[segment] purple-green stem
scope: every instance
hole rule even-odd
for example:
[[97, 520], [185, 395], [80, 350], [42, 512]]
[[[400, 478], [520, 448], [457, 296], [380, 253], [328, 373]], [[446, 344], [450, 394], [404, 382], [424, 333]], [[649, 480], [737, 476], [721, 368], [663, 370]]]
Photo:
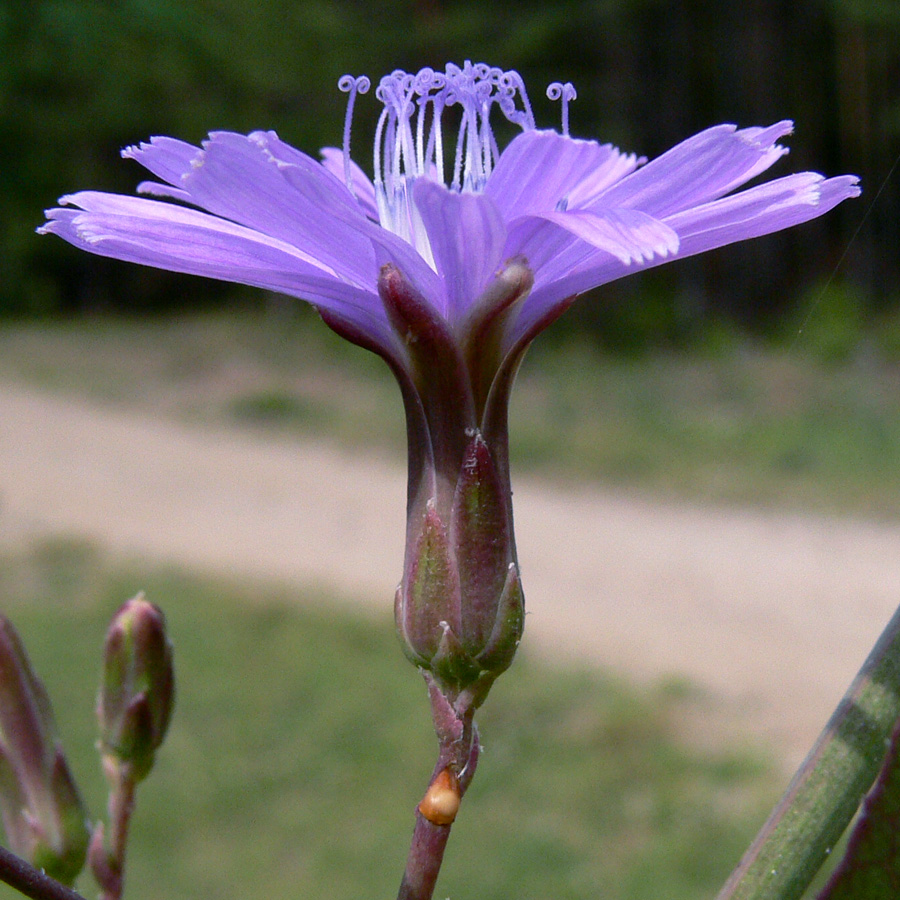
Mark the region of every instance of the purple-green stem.
[[81, 895], [37, 869], [0, 845], [0, 880], [33, 900], [86, 900]]
[[[430, 821], [417, 809], [415, 826], [407, 861], [397, 900], [431, 900], [452, 826], [435, 824]], [[458, 774], [459, 797], [463, 796], [474, 775], [480, 751], [478, 732], [469, 714], [463, 723], [463, 733], [455, 739], [442, 739], [438, 758], [429, 786], [448, 766]], [[439, 715], [436, 711], [436, 721]]]
[[130, 767], [112, 758], [106, 758], [104, 762], [110, 786], [108, 809], [110, 827], [108, 836], [102, 826], [98, 824], [93, 837], [89, 855], [92, 871], [102, 889], [101, 900], [121, 900], [124, 884], [124, 868], [129, 826], [134, 808], [136, 784], [130, 773]]
[[792, 780], [786, 792], [718, 896], [716, 900], [796, 900], [801, 897], [849, 823], [876, 778], [884, 760], [892, 730], [900, 717], [900, 609], [895, 613], [811, 751]]

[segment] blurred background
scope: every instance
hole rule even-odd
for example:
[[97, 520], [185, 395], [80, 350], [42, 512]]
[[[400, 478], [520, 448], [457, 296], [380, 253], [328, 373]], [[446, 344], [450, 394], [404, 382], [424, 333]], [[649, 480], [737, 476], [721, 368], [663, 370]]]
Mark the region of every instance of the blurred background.
[[[335, 84], [343, 72], [371, 75], [467, 58], [521, 71], [530, 90], [540, 124], [556, 127], [559, 110], [542, 96], [549, 81], [572, 81], [580, 94], [571, 111], [573, 134], [609, 142], [650, 157], [711, 124], [765, 125], [786, 117], [796, 121], [790, 156], [777, 170], [859, 174], [865, 198], [798, 230], [687, 261], [603, 289], [603, 303], [581, 303], [567, 323], [615, 349], [702, 342], [723, 329], [773, 336], [788, 331], [816, 305], [816, 319], [854, 334], [877, 319], [899, 345], [900, 178], [886, 179], [900, 149], [900, 6], [887, 0], [756, 0], [744, 4], [650, 0], [497, 0], [493, 3], [389, 0], [383, 2], [258, 0], [251, 9], [236, 0], [7, 0], [0, 7], [0, 255], [4, 266], [0, 313], [10, 315], [142, 312], [226, 303], [242, 292], [104, 262], [33, 237], [42, 210], [63, 193], [88, 188], [130, 192], [141, 176], [138, 166], [120, 161], [119, 149], [158, 133], [200, 142], [209, 130], [276, 129], [285, 140], [311, 153], [340, 141], [344, 99]], [[377, 105], [371, 95], [360, 103], [354, 134], [355, 153], [365, 166]]]
[[[290, 515], [335, 518], [355, 550], [354, 513], [256, 478], [258, 461], [282, 451], [287, 467], [310, 441], [365, 475], [384, 461], [397, 476], [397, 517], [402, 516], [403, 419], [395, 388], [380, 361], [338, 340], [298, 301], [92, 257], [34, 231], [59, 195], [86, 188], [131, 193], [144, 171], [119, 157], [121, 148], [160, 133], [199, 143], [210, 130], [270, 129], [309, 154], [340, 141], [345, 99], [335, 85], [343, 73], [370, 75], [470, 59], [520, 71], [541, 126], [557, 127], [559, 111], [542, 93], [551, 81], [572, 81], [571, 132], [652, 157], [709, 125], [796, 121], [790, 154], [771, 174], [805, 170], [861, 176], [864, 196], [805, 226], [623, 279], [581, 300], [532, 349], [520, 375], [511, 416], [514, 477], [572, 508], [584, 496], [614, 499], [597, 513], [615, 532], [617, 502], [737, 511], [737, 527], [720, 533], [733, 547], [788, 522], [802, 547], [832, 547], [819, 537], [846, 529], [890, 565], [900, 538], [900, 57], [900, 5], [892, 0], [687, 0], [470, 0], [462, 2], [379, 0], [0, 0], [0, 610], [14, 616], [57, 705], [62, 733], [95, 816], [103, 809], [103, 782], [91, 758], [93, 681], [104, 624], [116, 606], [142, 588], [169, 613], [183, 686], [168, 746], [138, 801], [130, 897], [389, 896], [400, 870], [415, 802], [432, 763], [433, 743], [420, 683], [395, 646], [387, 604], [365, 614], [347, 581], [257, 577], [233, 560], [198, 572], [184, 554], [160, 559], [127, 535], [151, 526], [123, 501], [145, 464], [174, 487], [149, 492], [170, 545], [190, 545], [178, 529], [189, 525], [215, 547], [227, 518], [248, 548], [269, 538], [247, 534], [229, 482], [257, 489], [259, 510], [290, 501]], [[451, 841], [439, 895], [472, 900], [711, 898], [743, 850], [783, 782], [786, 752], [745, 727], [771, 696], [736, 705], [678, 672], [636, 687], [632, 680], [646, 659], [610, 675], [603, 659], [550, 665], [539, 654], [541, 618], [533, 616], [521, 659], [496, 687], [482, 717], [488, 750]], [[837, 668], [826, 641], [814, 641], [780, 582], [755, 585], [785, 610], [785, 620], [765, 617], [741, 589], [749, 570], [722, 573], [678, 518], [671, 546], [695, 548], [683, 586], [697, 601], [677, 611], [691, 622], [718, 615], [739, 645], [795, 689], [796, 660], [768, 660], [764, 623], [817, 664], [809, 644], [819, 643], [829, 674]], [[238, 462], [215, 473], [203, 505], [189, 505], [198, 465], [140, 458], [130, 415], [158, 425], [162, 445], [188, 435], [208, 458], [232, 449]], [[818, 606], [822, 632], [864, 654], [868, 637], [833, 624], [863, 618], [896, 589], [897, 577], [869, 575], [849, 605], [843, 593]], [[354, 157], [366, 167], [377, 110], [371, 93], [357, 101]], [[816, 585], [799, 591], [813, 606], [846, 559], [819, 551]], [[608, 595], [636, 636], [655, 624], [638, 599]], [[600, 577], [622, 553], [614, 546], [605, 557], [584, 560], [588, 593], [605, 590]], [[103, 501], [122, 513], [117, 527], [81, 528]], [[754, 688], [736, 664], [721, 674], [734, 694]], [[630, 568], [651, 579], [639, 528]], [[805, 724], [826, 715], [800, 683]], [[608, 623], [590, 622], [582, 630], [606, 635]], [[389, 557], [389, 581], [400, 568], [399, 551]], [[748, 507], [774, 518], [739, 520]], [[665, 602], [669, 575], [654, 584]]]
[[[523, 371], [547, 373], [531, 393], [520, 392], [514, 439], [521, 462], [597, 476], [605, 482], [711, 499], [789, 502], [894, 515], [900, 499], [900, 399], [896, 390], [900, 362], [900, 136], [900, 5], [884, 0], [756, 0], [749, 4], [647, 0], [446, 2], [258, 0], [251, 11], [237, 0], [8, 0], [0, 5], [0, 316], [7, 324], [6, 371], [52, 367], [54, 358], [72, 357], [57, 382], [79, 381], [71, 366], [86, 365], [84, 348], [21, 340], [24, 323], [92, 330], [99, 322], [140, 323], [147, 338], [173, 316], [238, 313], [259, 319], [277, 309], [282, 318], [249, 349], [250, 364], [290, 354], [271, 345], [292, 339], [283, 317], [309, 323], [304, 304], [249, 289], [108, 261], [34, 234], [42, 212], [62, 194], [86, 188], [132, 193], [144, 170], [118, 156], [121, 148], [159, 133], [199, 143], [210, 130], [276, 129], [285, 140], [310, 153], [340, 142], [345, 98], [335, 86], [343, 73], [371, 75], [468, 58], [519, 70], [527, 81], [539, 124], [556, 127], [560, 110], [542, 94], [549, 81], [572, 81], [580, 93], [571, 108], [572, 134], [609, 141], [650, 158], [712, 124], [765, 125], [788, 117], [797, 123], [788, 154], [770, 174], [808, 170], [861, 176], [864, 196], [809, 224], [619, 280], [580, 300], [538, 343], [532, 355], [550, 357]], [[284, 371], [268, 392], [234, 397], [228, 414], [305, 427], [348, 414], [308, 383], [285, 383]], [[360, 98], [354, 124], [354, 156], [366, 166], [377, 114], [373, 94]], [[135, 381], [110, 361], [100, 393]], [[92, 358], [121, 358], [109, 332], [97, 339]], [[336, 342], [320, 348], [340, 370], [351, 351]], [[244, 320], [235, 332], [247, 336], [253, 328]], [[140, 355], [132, 340], [126, 356]]]

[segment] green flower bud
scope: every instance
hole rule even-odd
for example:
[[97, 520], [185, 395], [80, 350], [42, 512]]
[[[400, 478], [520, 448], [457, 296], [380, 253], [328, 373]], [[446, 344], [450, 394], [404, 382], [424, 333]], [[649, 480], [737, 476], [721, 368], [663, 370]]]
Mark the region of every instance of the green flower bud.
[[127, 766], [130, 778], [137, 783], [151, 771], [155, 754], [164, 739], [174, 702], [174, 676], [171, 645], [166, 634], [164, 615], [159, 608], [145, 600], [142, 593], [122, 605], [114, 617], [106, 635], [103, 676], [97, 704], [101, 750], [108, 765]]
[[466, 694], [477, 707], [493, 680], [510, 665], [521, 637], [524, 620], [524, 600], [514, 556], [508, 497], [482, 434], [474, 432], [466, 449], [448, 513], [442, 518], [433, 500], [428, 502], [411, 550], [407, 553], [406, 572], [395, 602], [395, 619], [406, 654], [415, 664], [431, 673], [447, 694], [456, 697]]
[[12, 625], [5, 617], [0, 616], [0, 812], [10, 848], [29, 863], [62, 883], [70, 885], [83, 868], [89, 839], [89, 828], [84, 808], [58, 739], [53, 714], [45, 689], [35, 674], [20, 639]]

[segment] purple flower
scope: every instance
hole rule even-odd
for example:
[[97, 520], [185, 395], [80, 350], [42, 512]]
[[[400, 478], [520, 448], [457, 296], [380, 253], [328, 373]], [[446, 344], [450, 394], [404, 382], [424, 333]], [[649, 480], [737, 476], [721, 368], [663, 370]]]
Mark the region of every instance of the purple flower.
[[[42, 229], [94, 253], [166, 269], [254, 285], [301, 298], [361, 329], [372, 342], [393, 352], [397, 339], [376, 288], [381, 265], [393, 264], [449, 327], [456, 329], [506, 261], [516, 256], [526, 260], [535, 281], [503, 339], [510, 347], [580, 293], [639, 270], [813, 219], [859, 191], [852, 176], [827, 179], [815, 172], [789, 175], [732, 195], [732, 191], [766, 170], [787, 151], [776, 142], [791, 131], [790, 121], [747, 130], [724, 124], [701, 132], [649, 163], [613, 147], [537, 128], [518, 73], [468, 64], [438, 73], [426, 68], [415, 75], [397, 71], [383, 78], [375, 93], [384, 106], [379, 122], [374, 184], [349, 157], [349, 116], [343, 153], [328, 148], [321, 163], [283, 143], [273, 132], [213, 133], [201, 148], [162, 136], [122, 152], [148, 169], [161, 181], [141, 183], [139, 191], [182, 204], [88, 191], [63, 197]], [[488, 119], [494, 107], [523, 130], [501, 153], [495, 144]], [[457, 107], [462, 119], [455, 145], [445, 146], [442, 124], [450, 107]], [[344, 78], [341, 85], [353, 98], [369, 81]], [[445, 154], [453, 156], [452, 173], [444, 163]], [[563, 104], [574, 94], [566, 85]]]
[[[139, 186], [151, 199], [87, 191], [64, 197], [41, 230], [99, 255], [270, 289], [309, 301], [336, 332], [384, 356], [400, 382], [407, 413], [410, 451], [409, 517], [405, 575], [398, 597], [398, 623], [410, 657], [461, 691], [508, 664], [521, 630], [521, 598], [513, 540], [505, 415], [514, 374], [531, 339], [564, 311], [578, 294], [638, 270], [808, 221], [859, 193], [856, 177], [792, 174], [733, 193], [788, 152], [776, 142], [793, 127], [787, 120], [765, 128], [713, 126], [651, 161], [567, 134], [567, 104], [575, 95], [571, 85], [551, 85], [547, 95], [562, 102], [563, 131], [538, 130], [519, 74], [470, 63], [410, 75], [398, 70], [383, 78], [375, 92], [383, 108], [377, 125], [372, 182], [349, 157], [350, 121], [356, 95], [369, 89], [368, 79], [343, 78], [340, 87], [350, 95], [342, 150], [325, 149], [320, 162], [283, 143], [274, 132], [213, 133], [201, 148], [165, 136], [123, 151], [159, 179]], [[489, 123], [494, 108], [522, 131], [500, 152]], [[454, 141], [443, 143], [450, 114], [459, 122]]]

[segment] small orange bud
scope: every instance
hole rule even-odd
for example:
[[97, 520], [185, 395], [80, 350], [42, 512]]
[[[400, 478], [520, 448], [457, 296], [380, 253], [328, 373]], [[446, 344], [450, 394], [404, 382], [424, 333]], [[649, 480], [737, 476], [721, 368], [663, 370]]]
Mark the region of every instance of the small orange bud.
[[448, 767], [438, 774], [429, 787], [418, 807], [419, 812], [431, 823], [437, 825], [450, 825], [455, 820], [461, 801], [457, 776]]

